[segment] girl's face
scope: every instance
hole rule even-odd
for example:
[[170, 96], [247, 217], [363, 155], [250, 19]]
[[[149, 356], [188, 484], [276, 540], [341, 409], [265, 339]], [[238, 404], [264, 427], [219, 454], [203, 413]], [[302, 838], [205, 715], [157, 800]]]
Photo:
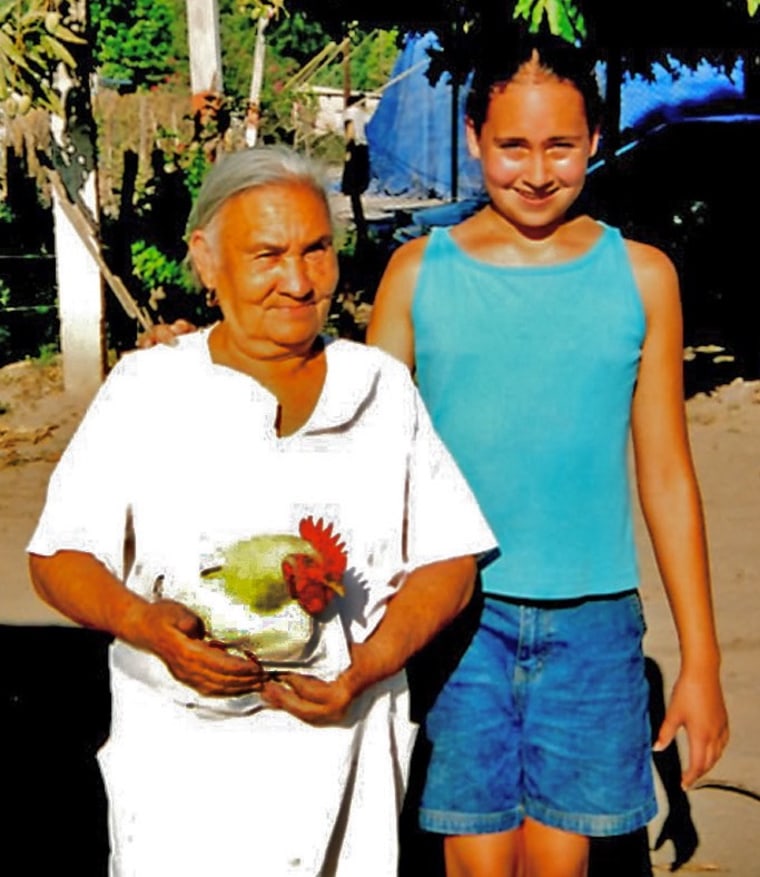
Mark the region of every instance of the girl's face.
[[478, 135], [469, 119], [467, 123], [467, 140], [470, 153], [480, 161], [486, 189], [494, 209], [512, 224], [530, 234], [551, 229], [560, 223], [583, 188], [589, 158], [596, 153], [599, 132], [590, 134], [582, 95], [573, 84], [542, 72], [520, 74], [501, 89], [495, 89], [490, 101], [486, 118]]

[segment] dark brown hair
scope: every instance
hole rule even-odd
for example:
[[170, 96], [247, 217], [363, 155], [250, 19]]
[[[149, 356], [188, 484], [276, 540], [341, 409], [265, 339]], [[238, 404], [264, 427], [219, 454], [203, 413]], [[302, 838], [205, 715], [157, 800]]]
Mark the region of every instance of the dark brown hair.
[[508, 35], [499, 38], [492, 36], [483, 43], [482, 50], [474, 71], [466, 103], [466, 116], [472, 123], [478, 135], [485, 120], [494, 90], [504, 86], [514, 79], [522, 67], [535, 57], [539, 68], [574, 86], [583, 97], [588, 125], [591, 134], [601, 123], [603, 105], [595, 72], [595, 56], [587, 49], [575, 47], [559, 37], [532, 34]]

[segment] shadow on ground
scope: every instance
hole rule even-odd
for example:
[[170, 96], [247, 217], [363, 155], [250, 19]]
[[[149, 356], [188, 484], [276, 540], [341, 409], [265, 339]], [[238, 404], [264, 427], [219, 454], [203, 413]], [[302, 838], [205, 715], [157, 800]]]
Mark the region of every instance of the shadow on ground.
[[[95, 754], [108, 735], [110, 704], [107, 670], [107, 651], [110, 639], [98, 632], [69, 627], [0, 625], [0, 665], [5, 669], [0, 682], [0, 723], [4, 739], [2, 776], [6, 807], [3, 856], [9, 877], [46, 877], [51, 874], [74, 874], [78, 877], [106, 877], [108, 856], [107, 805]], [[443, 877], [443, 861], [440, 839], [417, 830], [412, 805], [405, 810], [401, 824], [402, 852], [399, 877]], [[640, 836], [595, 845], [591, 874], [600, 877], [638, 877], [649, 872], [641, 870]], [[424, 743], [416, 752], [409, 801], [416, 800], [425, 759]]]
[[3, 838], [4, 874], [37, 877], [50, 874], [75, 874], [79, 877], [100, 877], [106, 875], [108, 849], [105, 794], [94, 754], [108, 735], [110, 704], [107, 670], [108, 638], [98, 632], [55, 626], [32, 627], [1, 625], [0, 630], [0, 724], [3, 736], [3, 789], [6, 802]]

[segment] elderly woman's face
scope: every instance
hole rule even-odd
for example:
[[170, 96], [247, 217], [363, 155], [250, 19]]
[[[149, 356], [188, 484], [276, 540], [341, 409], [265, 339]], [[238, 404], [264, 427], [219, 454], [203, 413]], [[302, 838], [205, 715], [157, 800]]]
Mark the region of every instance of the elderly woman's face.
[[200, 231], [191, 241], [193, 256], [205, 285], [215, 290], [229, 332], [233, 333], [238, 346], [247, 347], [255, 354], [262, 344], [289, 349], [300, 349], [311, 344], [320, 331], [328, 314], [331, 297], [338, 280], [338, 264], [333, 245], [333, 232], [327, 208], [321, 196], [306, 183], [286, 183], [259, 187], [244, 191], [230, 198], [219, 210], [214, 244]]

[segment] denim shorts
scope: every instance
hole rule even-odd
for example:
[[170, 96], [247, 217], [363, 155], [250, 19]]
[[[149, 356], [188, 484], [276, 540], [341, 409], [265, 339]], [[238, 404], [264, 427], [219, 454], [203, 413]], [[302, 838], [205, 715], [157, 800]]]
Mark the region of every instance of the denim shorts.
[[642, 640], [645, 628], [640, 597], [633, 591], [608, 597], [569, 601], [527, 603], [486, 596], [480, 625], [471, 643], [426, 716], [425, 729], [432, 748], [420, 810], [420, 824], [426, 830], [447, 835], [495, 833], [514, 829], [527, 817], [551, 827], [589, 836], [623, 835], [647, 824], [657, 813], [651, 762], [651, 734]]

